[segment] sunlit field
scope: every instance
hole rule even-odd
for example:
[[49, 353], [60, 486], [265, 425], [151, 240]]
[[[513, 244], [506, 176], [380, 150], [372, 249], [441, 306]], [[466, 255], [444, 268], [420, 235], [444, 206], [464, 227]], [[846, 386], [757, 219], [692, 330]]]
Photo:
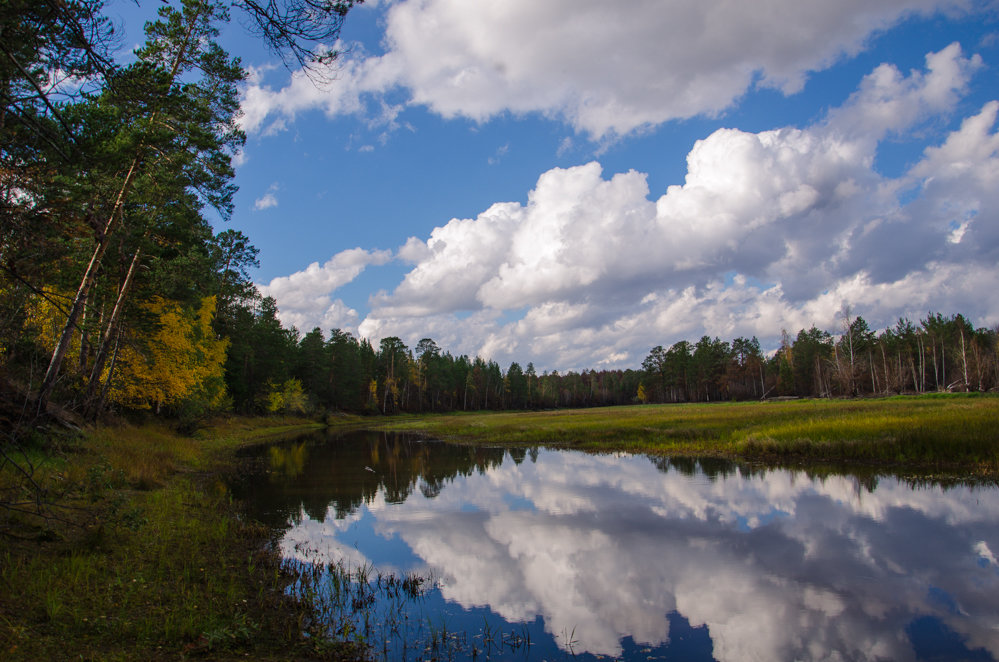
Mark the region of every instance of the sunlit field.
[[535, 412], [428, 415], [379, 421], [378, 428], [412, 431], [447, 440], [481, 443], [542, 444], [593, 450], [621, 450], [673, 455], [704, 455], [763, 460], [860, 462], [999, 475], [999, 395], [944, 394], [928, 396], [862, 400], [806, 400], [678, 405], [649, 405]]

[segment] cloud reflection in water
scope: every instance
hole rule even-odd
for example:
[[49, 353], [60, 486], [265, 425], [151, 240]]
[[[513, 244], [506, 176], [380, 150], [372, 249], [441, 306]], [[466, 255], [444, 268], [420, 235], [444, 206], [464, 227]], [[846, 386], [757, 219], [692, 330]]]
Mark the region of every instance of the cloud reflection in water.
[[[677, 611], [694, 627], [708, 626], [716, 660], [825, 659], [916, 659], [916, 652], [906, 629], [919, 618], [932, 617], [958, 635], [968, 649], [999, 656], [999, 491], [994, 488], [912, 488], [893, 479], [881, 479], [871, 492], [849, 477], [810, 478], [805, 473], [776, 470], [746, 475], [737, 470], [713, 476], [661, 469], [645, 457], [539, 451], [534, 459], [516, 463], [511, 458], [448, 480], [439, 491], [413, 489], [402, 503], [388, 503], [382, 490], [341, 520], [332, 505], [322, 522], [301, 511], [281, 543], [286, 556], [296, 556], [296, 549], [318, 550], [327, 560], [371, 561], [386, 540], [411, 551], [379, 569], [429, 571], [442, 580], [442, 596], [466, 608], [487, 607], [511, 622], [532, 622], [539, 614], [556, 639], [573, 632], [575, 651], [618, 656], [624, 636], [654, 646], [669, 640], [669, 613]], [[358, 532], [366, 526], [374, 532], [367, 539]]]

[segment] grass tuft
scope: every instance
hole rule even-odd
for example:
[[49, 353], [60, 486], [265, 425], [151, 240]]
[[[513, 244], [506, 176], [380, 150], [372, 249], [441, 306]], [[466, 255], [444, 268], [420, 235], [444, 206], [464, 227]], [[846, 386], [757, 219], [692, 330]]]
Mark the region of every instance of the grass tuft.
[[[57, 447], [35, 447], [34, 477], [51, 501], [47, 509], [0, 510], [0, 533], [4, 538], [0, 559], [0, 658], [15, 660], [61, 659], [152, 660], [205, 656], [215, 659], [357, 659], [360, 649], [305, 630], [312, 608], [285, 593], [290, 578], [279, 571], [280, 560], [263, 550], [271, 532], [243, 518], [230, 497], [221, 475], [232, 468], [237, 447], [306, 430], [316, 426], [290, 420], [260, 419], [206, 430], [187, 438], [158, 425], [107, 427]], [[18, 489], [18, 478], [7, 465], [0, 472], [2, 495]]]

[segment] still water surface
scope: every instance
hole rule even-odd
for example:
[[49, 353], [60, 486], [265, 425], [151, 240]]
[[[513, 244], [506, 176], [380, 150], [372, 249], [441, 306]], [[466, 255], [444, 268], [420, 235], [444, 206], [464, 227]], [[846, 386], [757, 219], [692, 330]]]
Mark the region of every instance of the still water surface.
[[[327, 611], [335, 628], [345, 620], [384, 659], [689, 659], [720, 660], [937, 659], [995, 660], [999, 653], [999, 490], [995, 486], [912, 486], [892, 478], [865, 479], [772, 469], [752, 469], [727, 463], [532, 449], [473, 448], [367, 432], [335, 437], [313, 437], [258, 451], [260, 473], [235, 488], [256, 517], [276, 528], [280, 549], [289, 562], [359, 570], [366, 587]], [[419, 597], [388, 578], [425, 577]], [[323, 574], [328, 592], [335, 580]]]

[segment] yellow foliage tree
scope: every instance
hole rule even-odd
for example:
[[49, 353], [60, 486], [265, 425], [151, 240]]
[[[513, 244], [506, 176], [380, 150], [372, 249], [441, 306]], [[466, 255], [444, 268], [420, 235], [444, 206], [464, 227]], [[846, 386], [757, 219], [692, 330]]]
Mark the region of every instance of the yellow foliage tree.
[[303, 413], [307, 410], [308, 400], [301, 381], [296, 378], [292, 378], [279, 385], [271, 384], [268, 394], [267, 408], [270, 413]]
[[197, 309], [186, 308], [178, 303], [157, 297], [142, 306], [156, 321], [156, 330], [148, 336], [138, 338], [134, 333], [119, 355], [109, 395], [112, 400], [130, 408], [173, 407], [194, 402], [199, 408], [214, 409], [221, 407], [225, 403], [224, 369], [228, 340], [216, 338], [211, 325], [216, 305], [215, 297], [204, 298]]
[[[56, 305], [55, 300], [70, 301], [69, 294], [59, 291], [55, 291], [46, 296], [34, 295], [27, 301], [24, 309], [25, 313], [25, 333], [41, 348], [50, 353], [57, 342], [61, 325], [65, 322], [65, 309]], [[78, 355], [79, 349], [79, 338], [77, 335], [67, 354]]]

